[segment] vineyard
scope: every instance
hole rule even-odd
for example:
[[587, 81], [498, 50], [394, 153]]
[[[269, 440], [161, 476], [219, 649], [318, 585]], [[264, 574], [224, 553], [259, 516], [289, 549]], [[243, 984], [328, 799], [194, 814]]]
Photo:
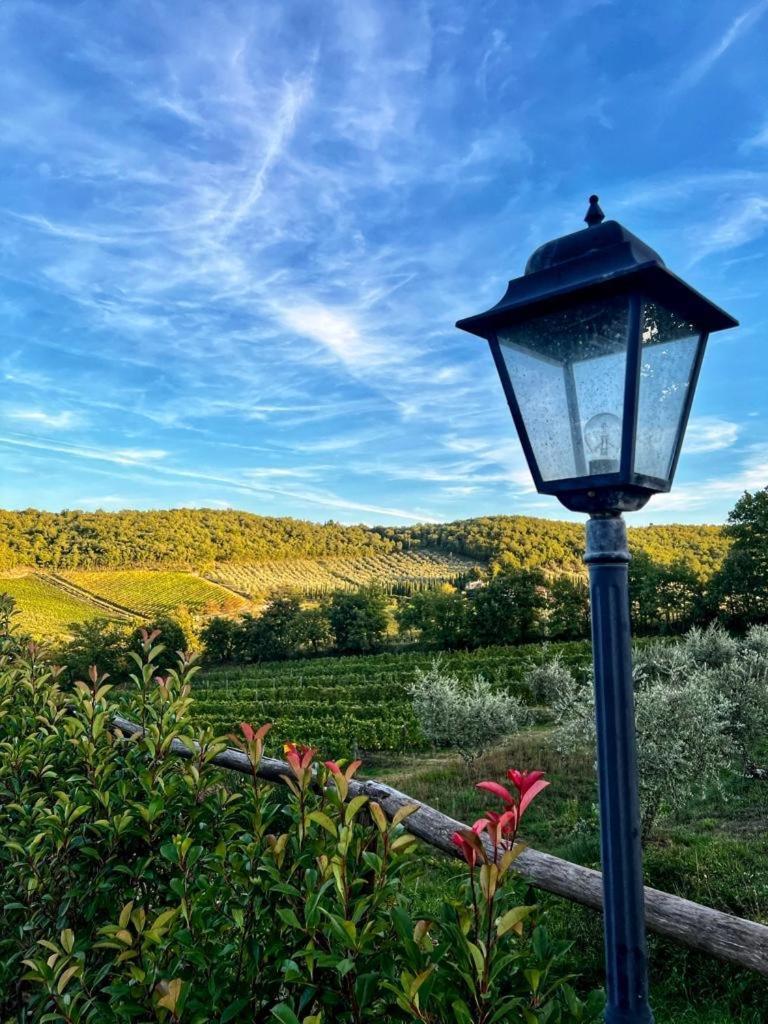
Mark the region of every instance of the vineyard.
[[375, 583], [391, 593], [410, 593], [450, 581], [473, 572], [478, 561], [447, 553], [420, 550], [413, 552], [387, 552], [349, 558], [337, 557], [314, 559], [275, 560], [249, 564], [220, 564], [208, 575], [209, 579], [248, 597], [259, 598], [279, 590], [295, 590], [311, 596], [318, 596], [339, 590], [352, 590]]
[[[272, 736], [277, 744], [292, 740], [315, 744], [324, 755], [335, 756], [351, 751], [406, 751], [424, 748], [413, 714], [407, 691], [418, 669], [428, 669], [436, 655], [422, 652], [308, 660], [206, 670], [194, 679], [194, 716], [220, 733], [234, 732], [242, 720], [254, 723], [273, 722]], [[589, 645], [583, 641], [574, 643], [487, 648], [472, 652], [456, 652], [439, 655], [444, 670], [466, 680], [479, 673], [511, 693], [527, 698], [524, 677], [529, 668], [560, 653], [565, 663], [581, 670], [589, 664]]]
[[119, 570], [115, 571], [72, 571], [61, 574], [64, 580], [120, 608], [145, 616], [172, 611], [181, 606], [213, 612], [236, 612], [247, 604], [242, 598], [207, 580], [187, 572], [175, 571]]
[[0, 591], [13, 597], [19, 611], [18, 625], [21, 629], [35, 637], [61, 638], [68, 635], [70, 624], [84, 622], [104, 612], [86, 599], [82, 599], [62, 589], [53, 583], [34, 574], [20, 575], [0, 576]]

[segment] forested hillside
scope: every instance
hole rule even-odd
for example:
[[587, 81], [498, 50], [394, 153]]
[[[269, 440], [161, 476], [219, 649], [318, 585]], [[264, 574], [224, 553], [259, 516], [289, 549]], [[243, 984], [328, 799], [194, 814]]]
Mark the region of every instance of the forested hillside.
[[[84, 512], [0, 511], [0, 568], [33, 567], [52, 569], [183, 568], [201, 570], [221, 562], [236, 564], [376, 555], [420, 549], [443, 551], [481, 562], [500, 558], [516, 567], [581, 572], [584, 531], [581, 523], [520, 516], [498, 516], [408, 527], [384, 527], [346, 526], [333, 522], [321, 524], [289, 518], [266, 517], [232, 510], [179, 509], [158, 511]], [[635, 550], [642, 551], [659, 564], [683, 562], [702, 578], [707, 578], [720, 566], [729, 545], [721, 527], [672, 525], [630, 528], [630, 541]]]
[[289, 518], [266, 517], [232, 510], [179, 509], [152, 511], [88, 512], [0, 511], [0, 568], [31, 566], [65, 569], [140, 567], [157, 568], [204, 568], [216, 562], [258, 562], [264, 560], [359, 555], [394, 549], [394, 543], [364, 526], [345, 526], [332, 522], [321, 524]]
[[[497, 516], [461, 520], [444, 524], [423, 524], [402, 528], [377, 528], [383, 537], [407, 548], [412, 545], [438, 548], [476, 560], [491, 561], [503, 556], [506, 563], [518, 568], [537, 568], [572, 571], [583, 571], [584, 527], [582, 523], [521, 516]], [[708, 578], [720, 567], [730, 544], [721, 526], [676, 524], [663, 526], [629, 527], [630, 547], [649, 556], [654, 562], [665, 565], [682, 561], [702, 578]]]

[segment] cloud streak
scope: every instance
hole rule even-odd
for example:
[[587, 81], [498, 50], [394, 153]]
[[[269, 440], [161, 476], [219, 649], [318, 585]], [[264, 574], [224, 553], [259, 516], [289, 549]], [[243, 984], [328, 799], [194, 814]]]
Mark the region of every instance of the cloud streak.
[[[541, 240], [581, 227], [588, 168], [602, 167], [608, 209], [662, 250], [673, 269], [692, 265], [716, 300], [736, 294], [758, 341], [763, 307], [746, 305], [763, 286], [755, 247], [768, 228], [768, 180], [754, 132], [765, 112], [749, 104], [765, 77], [755, 31], [765, 3], [737, 12], [679, 74], [679, 40], [686, 25], [713, 32], [692, 0], [657, 11], [658, 37], [637, 57], [633, 17], [618, 4], [556, 0], [540, 10], [493, 0], [470, 14], [463, 2], [341, 0], [329, 6], [294, 0], [271, 10], [250, 4], [149, 5], [138, 22], [133, 3], [36, 3], [0, 6], [0, 38], [6, 58], [0, 73], [0, 250], [4, 458], [13, 471], [7, 502], [65, 507], [84, 495], [154, 500], [153, 486], [172, 499], [230, 501], [257, 511], [410, 521], [531, 508], [531, 484], [485, 345], [455, 332], [454, 320], [495, 302]], [[709, 394], [706, 364], [686, 451], [701, 478], [709, 478], [720, 452], [754, 440], [762, 425], [744, 428], [729, 369], [720, 362]], [[733, 103], [733, 141], [714, 146], [723, 121], [721, 85], [736, 48], [753, 79]], [[696, 86], [706, 130], [668, 103], [671, 58], [682, 91]], [[749, 404], [761, 402], [753, 358]], [[598, 6], [605, 39], [590, 31]], [[733, 267], [705, 257], [728, 251]], [[666, 110], [663, 129], [651, 111]]]

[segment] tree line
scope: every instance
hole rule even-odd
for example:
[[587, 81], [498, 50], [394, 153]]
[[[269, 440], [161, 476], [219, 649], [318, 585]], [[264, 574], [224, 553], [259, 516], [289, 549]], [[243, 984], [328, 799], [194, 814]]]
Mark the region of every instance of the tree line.
[[[589, 638], [589, 603], [585, 572], [567, 574], [517, 568], [514, 557], [502, 556], [475, 579], [396, 597], [376, 585], [353, 591], [337, 591], [313, 602], [296, 593], [274, 594], [261, 611], [231, 618], [218, 615], [201, 626], [188, 611], [156, 621], [170, 653], [198, 644], [209, 663], [274, 661], [307, 656], [373, 653], [410, 645], [433, 650], [472, 649], [487, 646]], [[721, 567], [704, 581], [684, 559], [663, 563], [637, 549], [629, 566], [633, 629], [637, 635], [678, 635], [697, 625], [716, 623], [741, 634], [751, 626], [768, 623], [768, 488], [742, 496], [731, 513], [725, 531], [730, 547]], [[140, 643], [137, 627], [98, 619], [73, 627], [73, 637], [61, 656], [83, 676], [94, 661], [117, 677], [124, 676], [128, 667], [111, 660], [126, 648], [126, 636], [134, 648]]]
[[331, 521], [322, 524], [285, 517], [268, 517], [232, 510], [184, 509], [145, 511], [95, 512], [68, 511], [54, 513], [31, 509], [22, 511], [0, 511], [0, 568], [31, 566], [58, 569], [102, 569], [129, 567], [203, 569], [217, 562], [256, 562], [265, 560], [354, 556], [383, 553], [395, 549], [395, 542], [364, 526], [347, 526]]
[[[310, 653], [360, 653], [382, 649], [388, 642], [415, 643], [434, 649], [456, 649], [551, 640], [575, 640], [589, 637], [588, 586], [582, 563], [573, 574], [519, 567], [515, 551], [498, 554], [484, 577], [457, 587], [447, 585], [398, 599], [392, 619], [388, 616], [388, 598], [376, 587], [353, 593], [339, 594], [306, 608], [297, 596], [277, 597], [269, 603], [261, 616], [246, 616], [238, 621], [213, 619], [203, 631], [202, 638], [209, 660], [266, 661]], [[701, 546], [698, 566], [687, 557], [684, 547], [672, 558], [661, 528], [646, 528], [651, 550], [635, 547], [629, 571], [633, 629], [637, 635], [681, 635], [696, 625], [716, 623], [743, 634], [752, 625], [768, 623], [768, 488], [743, 495], [731, 512], [726, 527], [718, 533], [724, 540], [724, 555], [717, 563], [719, 537], [714, 528], [675, 528], [681, 536], [710, 537], [711, 547]]]
[[[204, 570], [218, 562], [250, 563], [268, 560], [312, 559], [380, 555], [402, 550], [430, 549], [458, 554], [486, 564], [500, 559], [518, 569], [581, 573], [584, 533], [581, 523], [521, 516], [499, 516], [404, 527], [349, 526], [330, 521], [323, 524], [283, 517], [269, 517], [231, 510], [189, 509], [106, 512], [67, 511], [54, 513], [31, 509], [20, 511], [0, 511], [0, 568], [35, 567], [54, 569], [181, 568]], [[722, 527], [673, 525], [630, 528], [630, 546], [662, 565], [682, 560], [700, 579], [707, 579], [720, 567], [730, 542]]]

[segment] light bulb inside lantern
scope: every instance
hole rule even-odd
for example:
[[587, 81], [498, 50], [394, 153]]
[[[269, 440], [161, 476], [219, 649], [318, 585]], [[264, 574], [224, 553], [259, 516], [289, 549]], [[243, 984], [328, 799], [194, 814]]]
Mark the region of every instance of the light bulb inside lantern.
[[591, 456], [589, 460], [589, 473], [592, 475], [619, 472], [619, 458], [621, 443], [621, 423], [618, 417], [609, 413], [599, 413], [591, 418], [584, 427], [584, 437], [586, 446]]

